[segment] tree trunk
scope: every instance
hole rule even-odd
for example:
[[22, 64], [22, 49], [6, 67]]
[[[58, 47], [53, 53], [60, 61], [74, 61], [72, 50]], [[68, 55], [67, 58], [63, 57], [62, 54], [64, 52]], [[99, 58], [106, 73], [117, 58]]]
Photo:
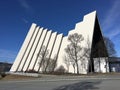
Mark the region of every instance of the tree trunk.
[[79, 67], [77, 62], [76, 61], [77, 70], [77, 74], [79, 74]]
[[69, 72], [69, 65], [68, 67], [68, 74]]
[[42, 65], [43, 61], [43, 56], [39, 64], [38, 73]]
[[46, 64], [45, 70], [45, 74], [47, 71], [48, 65], [49, 67], [49, 61], [50, 63], [49, 58]]
[[74, 75], [75, 73], [75, 65], [74, 64], [72, 65], [74, 69]]
[[100, 56], [99, 58], [99, 73], [101, 73], [101, 67], [100, 64], [101, 66], [100, 60]]
[[74, 75], [75, 73], [75, 66], [74, 68]]
[[56, 67], [57, 59], [56, 59], [53, 64], [52, 71], [53, 73]]

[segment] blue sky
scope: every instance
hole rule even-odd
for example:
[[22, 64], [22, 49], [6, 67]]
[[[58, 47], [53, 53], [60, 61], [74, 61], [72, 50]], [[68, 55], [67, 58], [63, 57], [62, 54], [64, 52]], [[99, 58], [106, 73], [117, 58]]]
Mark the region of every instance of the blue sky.
[[51, 29], [60, 33], [64, 33], [64, 35], [67, 35], [67, 32], [72, 29], [74, 28], [76, 23], [82, 21], [84, 15], [89, 13], [95, 10], [97, 11], [98, 16], [100, 24], [103, 34], [104, 35], [108, 37], [114, 42], [116, 51], [117, 51], [117, 56], [119, 56], [120, 58], [120, 1], [118, 0], [11, 0], [1, 0], [0, 5], [0, 61], [2, 61], [13, 62], [23, 42], [30, 27], [33, 22], [39, 25], [40, 26], [50, 29]]

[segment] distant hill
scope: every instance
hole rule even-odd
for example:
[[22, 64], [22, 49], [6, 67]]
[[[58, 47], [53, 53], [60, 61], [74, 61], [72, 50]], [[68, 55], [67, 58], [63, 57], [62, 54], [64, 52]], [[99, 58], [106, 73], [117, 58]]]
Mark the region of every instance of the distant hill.
[[0, 63], [0, 72], [5, 72], [9, 71], [12, 65], [11, 63], [1, 62]]

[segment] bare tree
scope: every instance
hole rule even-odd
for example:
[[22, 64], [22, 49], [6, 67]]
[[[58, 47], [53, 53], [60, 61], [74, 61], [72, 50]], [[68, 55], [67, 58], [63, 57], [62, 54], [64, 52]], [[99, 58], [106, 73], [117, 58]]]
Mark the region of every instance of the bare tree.
[[52, 66], [51, 64], [52, 68], [52, 71], [53, 73], [57, 65], [57, 60], [58, 56], [56, 55], [55, 55], [53, 60], [52, 61]]
[[[85, 61], [86, 58], [89, 64], [87, 65], [91, 64], [90, 63], [90, 58], [91, 46], [91, 42], [89, 41], [89, 37], [88, 37], [86, 42], [86, 46], [84, 47], [83, 56], [81, 58], [83, 59], [81, 60], [83, 68], [86, 69], [86, 59]], [[90, 66], [87, 66], [87, 68], [88, 67]]]
[[75, 61], [70, 59], [68, 55], [67, 57], [66, 54], [63, 58], [64, 62], [65, 63], [67, 68], [67, 72], [69, 72], [69, 68], [71, 64], [73, 68], [74, 70], [74, 74], [75, 72], [75, 65], [76, 67]]
[[66, 64], [67, 70], [68, 73], [69, 71], [69, 67], [71, 62], [68, 56], [64, 55], [63, 59], [65, 64]]
[[[39, 63], [39, 69], [41, 68], [44, 73], [45, 70], [46, 64], [48, 60], [47, 55], [48, 57], [49, 51], [45, 46], [42, 46], [40, 54], [37, 56], [40, 58]], [[40, 70], [38, 70], [38, 71], [39, 71]]]
[[55, 55], [53, 59], [49, 59], [49, 63], [47, 67], [46, 68], [46, 73], [47, 71], [51, 73], [54, 72], [55, 69], [57, 65], [57, 55]]
[[40, 53], [38, 56], [39, 58], [39, 68], [38, 72], [41, 68], [41, 71], [45, 73], [50, 72], [54, 72], [55, 67], [56, 69], [57, 61], [57, 55], [55, 55], [53, 59], [49, 58], [48, 54], [49, 56], [49, 50], [44, 46], [42, 46]]
[[107, 37], [104, 37], [104, 39], [107, 49], [109, 57], [111, 57], [116, 56], [116, 51], [114, 47], [114, 43]]
[[70, 63], [72, 64], [74, 71], [74, 75], [75, 73], [75, 62], [74, 61]]
[[77, 33], [73, 33], [75, 34], [69, 35], [68, 40], [70, 43], [71, 44], [67, 45], [67, 48], [66, 46], [65, 50], [68, 55], [70, 59], [74, 61], [77, 68], [77, 74], [79, 74], [79, 67], [78, 62], [81, 58], [80, 54], [82, 51], [82, 46], [80, 44], [84, 39], [82, 35]]
[[64, 67], [65, 66], [60, 65], [62, 66], [58, 66], [60, 67], [56, 69], [55, 72], [57, 74], [64, 74], [66, 71]]

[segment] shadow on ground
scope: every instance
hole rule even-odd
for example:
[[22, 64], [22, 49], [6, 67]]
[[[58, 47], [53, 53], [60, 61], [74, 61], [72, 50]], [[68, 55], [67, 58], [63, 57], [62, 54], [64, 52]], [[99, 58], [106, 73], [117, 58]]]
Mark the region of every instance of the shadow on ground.
[[53, 89], [56, 90], [95, 90], [99, 89], [96, 85], [100, 84], [102, 82], [100, 81], [93, 81], [87, 82], [89, 81], [82, 81], [84, 82], [80, 82], [72, 84], [61, 86], [57, 88]]

